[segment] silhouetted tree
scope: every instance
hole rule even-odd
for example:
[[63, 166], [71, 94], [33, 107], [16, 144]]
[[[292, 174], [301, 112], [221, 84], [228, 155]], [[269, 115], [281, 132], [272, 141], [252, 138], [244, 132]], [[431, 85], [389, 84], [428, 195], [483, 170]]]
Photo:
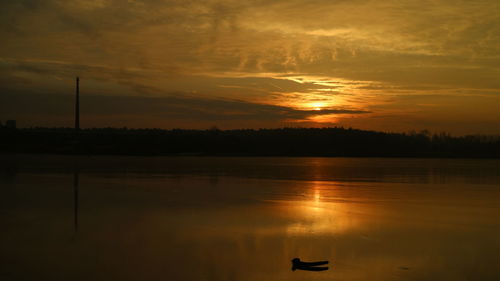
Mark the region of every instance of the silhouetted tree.
[[69, 154], [73, 153], [92, 154], [157, 155], [207, 155], [276, 156], [341, 156], [398, 157], [500, 157], [500, 138], [496, 136], [473, 135], [454, 137], [446, 133], [432, 134], [428, 131], [401, 133], [389, 133], [359, 130], [351, 128], [346, 129], [341, 127], [325, 128], [301, 128], [221, 130], [212, 128], [207, 130], [189, 130], [175, 129], [171, 130], [151, 129], [105, 128], [82, 129], [79, 133], [79, 151], [73, 149], [75, 131], [71, 128], [47, 128], [35, 127], [26, 129], [8, 130], [0, 127], [0, 153], [48, 153]]

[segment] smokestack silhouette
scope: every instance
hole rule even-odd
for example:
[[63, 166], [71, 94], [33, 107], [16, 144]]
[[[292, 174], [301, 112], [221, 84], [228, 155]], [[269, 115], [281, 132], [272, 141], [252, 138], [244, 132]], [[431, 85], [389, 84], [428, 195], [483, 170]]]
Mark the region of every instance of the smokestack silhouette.
[[80, 125], [79, 118], [80, 120], [79, 111], [79, 77], [76, 77], [76, 94], [75, 111], [75, 130], [78, 131], [80, 130]]

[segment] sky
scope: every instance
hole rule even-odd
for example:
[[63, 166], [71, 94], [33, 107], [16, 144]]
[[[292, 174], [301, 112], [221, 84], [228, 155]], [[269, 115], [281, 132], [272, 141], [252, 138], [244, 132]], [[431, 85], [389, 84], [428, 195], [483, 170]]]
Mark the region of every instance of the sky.
[[426, 130], [456, 134], [500, 134], [500, 2], [496, 0], [373, 0], [207, 0], [201, 1], [179, 0], [18, 0], [0, 2], [0, 121], [15, 119], [20, 127], [41, 126], [73, 126], [75, 76], [81, 78], [81, 127], [166, 128], [206, 129], [215, 126], [222, 129], [296, 127], [327, 127], [340, 126], [394, 132]]

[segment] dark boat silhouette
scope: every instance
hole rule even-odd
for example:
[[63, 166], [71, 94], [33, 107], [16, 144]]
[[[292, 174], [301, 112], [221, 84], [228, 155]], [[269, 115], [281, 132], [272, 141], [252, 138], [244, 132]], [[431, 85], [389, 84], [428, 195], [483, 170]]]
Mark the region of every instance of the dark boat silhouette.
[[315, 271], [322, 271], [330, 269], [327, 267], [320, 267], [321, 265], [325, 265], [329, 263], [328, 261], [307, 262], [302, 261], [298, 258], [295, 258], [291, 260], [292, 264], [292, 270], [294, 271], [298, 269], [300, 270]]

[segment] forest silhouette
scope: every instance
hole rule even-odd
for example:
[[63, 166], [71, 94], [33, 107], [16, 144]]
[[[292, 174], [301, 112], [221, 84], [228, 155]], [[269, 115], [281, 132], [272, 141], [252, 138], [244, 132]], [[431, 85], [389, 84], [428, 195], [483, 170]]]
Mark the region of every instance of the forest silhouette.
[[240, 129], [234, 130], [220, 130], [216, 128], [205, 130], [197, 130], [175, 129], [171, 130], [151, 129], [101, 128], [83, 129], [76, 131], [72, 128], [37, 128], [8, 129], [0, 128], [0, 153], [35, 153], [109, 155], [168, 155], [257, 156], [315, 156], [348, 157], [433, 157], [500, 158], [500, 137], [479, 135], [453, 136], [446, 133], [432, 134], [427, 131], [404, 133], [391, 133], [361, 130], [341, 127], [325, 128]]

